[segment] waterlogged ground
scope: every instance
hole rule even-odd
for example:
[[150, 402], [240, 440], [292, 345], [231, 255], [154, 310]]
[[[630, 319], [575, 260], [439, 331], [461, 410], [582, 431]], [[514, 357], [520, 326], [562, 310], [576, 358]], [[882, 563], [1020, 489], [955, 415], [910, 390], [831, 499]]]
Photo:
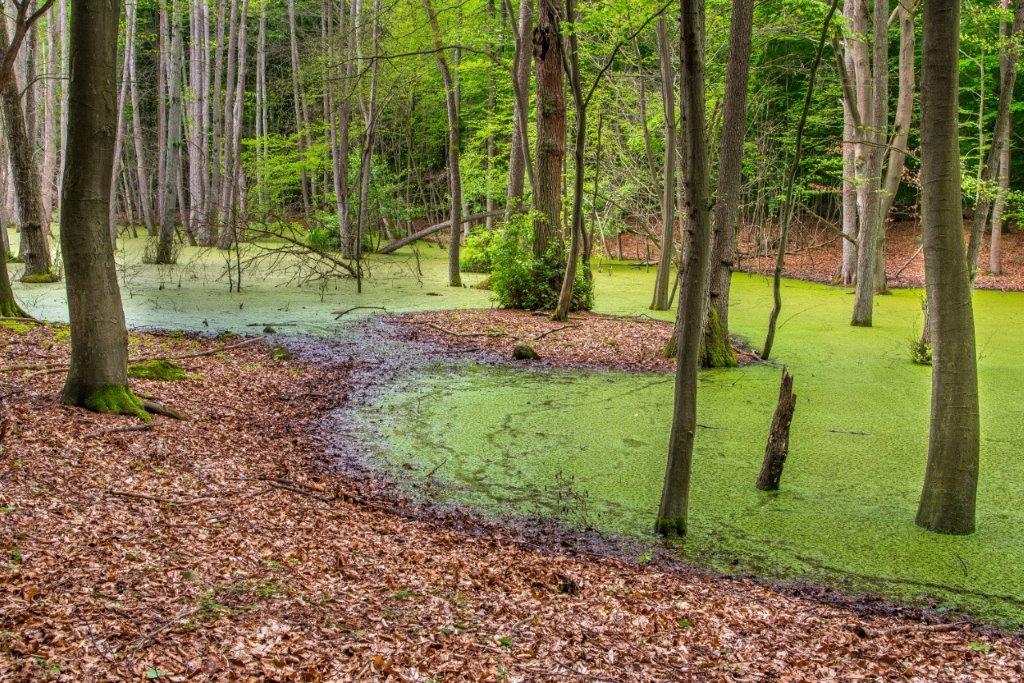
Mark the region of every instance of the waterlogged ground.
[[[1024, 427], [1024, 360], [1024, 294], [977, 292], [976, 303], [982, 414], [982, 465], [977, 534], [962, 539], [928, 534], [912, 525], [926, 454], [930, 370], [909, 363], [908, 345], [921, 329], [920, 292], [903, 290], [876, 300], [876, 326], [869, 329], [849, 327], [850, 291], [787, 280], [775, 356], [795, 374], [798, 403], [782, 491], [777, 495], [758, 494], [753, 487], [777, 390], [779, 368], [761, 366], [703, 373], [687, 553], [719, 569], [753, 571], [778, 578], [817, 579], [914, 599], [937, 598], [940, 604], [1012, 626], [1024, 625]], [[404, 476], [425, 481], [432, 493], [489, 509], [555, 515], [569, 522], [632, 535], [647, 535], [660, 493], [672, 399], [670, 377], [650, 374], [529, 372], [467, 365], [420, 371], [373, 412], [385, 418], [391, 438], [388, 462]], [[382, 306], [392, 312], [492, 305], [490, 292], [446, 287], [446, 253], [433, 247], [368, 260], [370, 274], [360, 295], [351, 280], [298, 286], [283, 263], [252, 264], [244, 271], [242, 294], [230, 292], [222, 252], [185, 248], [176, 267], [140, 266], [144, 241], [127, 240], [117, 255], [127, 318], [132, 327], [249, 332], [270, 322], [281, 333], [347, 334], [345, 321], [377, 309], [357, 309], [336, 323], [332, 312], [358, 306]], [[613, 264], [596, 272], [598, 312], [647, 315], [654, 270]], [[770, 282], [761, 276], [736, 275], [732, 311], [733, 331], [760, 347], [770, 303]], [[57, 321], [67, 319], [63, 285], [18, 285], [15, 293], [32, 314]], [[481, 276], [466, 275], [468, 285]]]
[[[903, 291], [879, 298], [874, 329], [847, 326], [852, 297], [844, 290], [788, 281], [776, 355], [794, 373], [798, 403], [781, 493], [761, 494], [754, 489], [778, 387], [779, 368], [764, 366], [702, 373], [688, 554], [720, 570], [753, 572], [778, 578], [821, 580], [847, 587], [940, 604], [1014, 627], [1024, 626], [1024, 492], [1022, 361], [1016, 352], [1024, 345], [1024, 295], [978, 292], [977, 305], [983, 435], [977, 533], [969, 537], [944, 537], [920, 531], [913, 522], [925, 464], [930, 369], [910, 364], [907, 345], [920, 328], [920, 293]], [[426, 491], [494, 510], [558, 515], [570, 522], [633, 535], [649, 534], [661, 490], [672, 405], [671, 376], [646, 374], [529, 372], [478, 367], [456, 376], [435, 375], [387, 401], [381, 412], [392, 416], [392, 460], [412, 479], [429, 477]], [[771, 288], [763, 278], [738, 275], [735, 286], [734, 330], [760, 345]], [[646, 278], [624, 276], [616, 280], [619, 312], [629, 311], [624, 300], [643, 301]]]

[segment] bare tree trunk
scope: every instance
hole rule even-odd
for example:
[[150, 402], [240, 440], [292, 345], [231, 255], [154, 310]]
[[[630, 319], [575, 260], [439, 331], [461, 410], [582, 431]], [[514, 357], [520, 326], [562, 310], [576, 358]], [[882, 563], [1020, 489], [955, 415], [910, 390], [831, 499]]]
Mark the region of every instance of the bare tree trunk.
[[[1006, 46], [1001, 57], [1001, 75], [998, 108], [992, 142], [980, 179], [980, 186], [977, 204], [974, 211], [972, 227], [967, 256], [967, 260], [970, 270], [972, 283], [977, 274], [982, 240], [992, 204], [991, 195], [986, 186], [990, 185], [996, 180], [1001, 160], [1003, 146], [1008, 142], [1007, 132], [1010, 127], [1010, 115], [1017, 74], [1017, 50]], [[1013, 23], [1005, 41], [1006, 45], [1012, 45], [1014, 39], [1024, 31], [1024, 0], [1019, 0], [1016, 4]]]
[[563, 50], [559, 8], [553, 0], [540, 0], [538, 23], [533, 35], [533, 52], [536, 65], [537, 97], [537, 143], [536, 182], [534, 201], [538, 216], [533, 225], [533, 253], [536, 258], [548, 260], [560, 271], [563, 263], [561, 214], [566, 132], [566, 112], [564, 91]]
[[234, 21], [237, 0], [223, 0], [218, 0], [218, 10], [215, 31], [215, 44], [212, 93], [210, 105], [211, 129], [210, 147], [212, 159], [210, 167], [210, 182], [205, 213], [206, 219], [203, 232], [200, 239], [202, 244], [212, 246], [218, 242], [221, 218], [219, 210], [224, 174], [222, 166], [223, 158], [223, 144], [225, 129], [224, 110], [225, 89], [230, 86], [226, 84], [224, 71], [227, 54], [232, 51], [233, 40], [225, 45], [226, 25]]
[[461, 235], [459, 227], [462, 223], [462, 205], [460, 159], [460, 125], [457, 94], [444, 51], [439, 24], [430, 0], [423, 0], [431, 26], [436, 60], [445, 86], [449, 134], [448, 149], [448, 166], [451, 222], [449, 255], [449, 287], [462, 287], [460, 272], [459, 257]]
[[164, 188], [167, 183], [166, 167], [167, 115], [166, 107], [169, 46], [167, 35], [168, 23], [166, 4], [167, 0], [158, 0], [158, 36], [157, 41], [158, 51], [156, 89], [158, 95], [156, 99], [157, 127], [157, 153], [156, 180], [157, 190], [155, 194], [157, 219], [161, 220], [165, 213], [164, 202], [166, 195]]
[[763, 491], [778, 491], [786, 458], [788, 454], [790, 429], [796, 403], [796, 396], [793, 392], [793, 379], [786, 367], [783, 367], [779, 396], [770, 431], [761, 472], [756, 483], [756, 489]]
[[[47, 235], [48, 231], [45, 219], [41, 195], [41, 183], [24, 112], [19, 96], [19, 84], [14, 74], [0, 92], [4, 123], [9, 150], [12, 174], [12, 184], [15, 190], [21, 223], [21, 253], [25, 263], [23, 282], [53, 282], [57, 279], [52, 270], [52, 262]], [[0, 50], [6, 51], [11, 44], [6, 21], [2, 20], [0, 24]]]
[[675, 172], [678, 161], [676, 149], [677, 134], [675, 120], [675, 77], [667, 30], [666, 21], [663, 17], [658, 19], [656, 27], [660, 66], [664, 120], [665, 149], [662, 180], [662, 232], [660, 257], [657, 269], [653, 299], [650, 307], [654, 310], [669, 310], [669, 291], [673, 262], [675, 225]]
[[132, 34], [132, 40], [126, 42], [126, 50], [131, 48], [131, 59], [126, 54], [126, 59], [129, 66], [129, 86], [132, 114], [132, 131], [135, 161], [135, 170], [139, 194], [140, 212], [148, 234], [152, 236], [156, 235], [156, 224], [152, 214], [154, 210], [151, 189], [151, 177], [143, 145], [140, 106], [137, 81], [135, 57], [134, 28]]
[[675, 383], [675, 399], [666, 473], [656, 527], [658, 534], [673, 537], [686, 536], [689, 493], [696, 423], [697, 393], [699, 352], [706, 309], [712, 235], [707, 147], [705, 131], [704, 46], [704, 4], [702, 0], [680, 0], [680, 51], [681, 79], [680, 116], [684, 141], [684, 162], [683, 176], [690, 245], [686, 259], [679, 303], [678, 349]]
[[1010, 160], [1010, 144], [1008, 140], [1004, 140], [1002, 147], [999, 177], [999, 190], [993, 208], [992, 215], [989, 266], [990, 273], [997, 276], [1002, 274], [1001, 259], [1001, 242], [1004, 220], [1004, 213], [1007, 195], [1009, 190]]
[[708, 318], [706, 322], [701, 364], [705, 367], [731, 367], [737, 365], [729, 334], [729, 306], [732, 273], [737, 259], [737, 237], [740, 220], [740, 201], [742, 189], [742, 166], [744, 137], [746, 128], [746, 107], [752, 35], [753, 0], [733, 0], [729, 52], [723, 108], [723, 126], [719, 152], [718, 194], [714, 212], [714, 244], [711, 257], [711, 271]]
[[46, 67], [47, 77], [44, 82], [43, 107], [43, 128], [42, 132], [43, 158], [41, 166], [42, 176], [42, 197], [44, 216], [48, 226], [52, 219], [55, 191], [54, 178], [56, 162], [56, 143], [60, 134], [57, 130], [57, 94], [59, 90], [59, 63], [58, 58], [60, 29], [55, 27], [57, 23], [56, 13], [52, 11], [46, 16]]
[[[514, 97], [512, 141], [509, 164], [508, 197], [507, 212], [522, 209], [525, 189], [524, 176], [530, 176], [531, 188], [534, 184], [532, 163], [529, 148], [528, 125], [530, 78], [532, 62], [532, 52], [526, 43], [532, 32], [533, 10], [533, 0], [520, 0], [518, 27], [514, 30], [515, 50], [514, 68], [512, 78]], [[510, 0], [504, 0], [508, 13], [513, 15]]]
[[[856, 146], [853, 141], [857, 135], [857, 128], [853, 121], [848, 104], [844, 98], [843, 159], [842, 205], [842, 232], [845, 237], [842, 241], [842, 258], [840, 274], [840, 284], [849, 285], [854, 283], [857, 259], [857, 244], [858, 228], [856, 174]], [[847, 3], [847, 8], [853, 4]]]
[[[295, 0], [288, 0], [288, 12], [290, 47], [291, 73], [295, 125], [300, 155], [303, 156], [308, 146], [308, 122], [302, 104], [301, 82], [300, 84], [301, 66], [296, 23]], [[308, 223], [312, 218], [309, 184], [304, 164], [300, 170], [301, 194], [304, 215]]]
[[124, 54], [122, 67], [120, 88], [117, 103], [117, 124], [115, 136], [112, 177], [111, 182], [111, 193], [109, 227], [112, 248], [116, 248], [116, 241], [118, 234], [117, 211], [117, 195], [118, 183], [122, 167], [122, 150], [125, 131], [125, 111], [128, 94], [129, 82], [131, 78], [131, 68], [136, 20], [136, 3], [132, 0], [126, 0], [125, 7], [125, 22], [126, 26]]
[[228, 80], [225, 96], [224, 157], [224, 181], [222, 189], [220, 210], [223, 228], [219, 237], [218, 246], [222, 249], [227, 249], [240, 239], [238, 205], [242, 193], [241, 172], [241, 148], [247, 60], [247, 24], [249, 0], [242, 0], [241, 6], [234, 22], [234, 56], [235, 64], [231, 64], [232, 55], [229, 50]]
[[71, 335], [71, 360], [61, 399], [66, 403], [104, 412], [125, 413], [147, 417], [140, 402], [127, 387], [127, 333], [108, 229], [110, 192], [117, 95], [117, 42], [119, 7], [117, 0], [72, 0], [71, 29], [69, 119], [66, 171], [64, 177], [60, 235], [65, 264]]
[[172, 7], [169, 25], [170, 35], [170, 50], [166, 64], [166, 78], [168, 86], [168, 99], [165, 109], [167, 117], [166, 126], [164, 185], [159, 188], [164, 197], [160, 203], [163, 209], [160, 219], [159, 234], [154, 262], [160, 264], [174, 263], [176, 259], [175, 248], [175, 220], [178, 203], [177, 185], [180, 180], [182, 136], [182, 97], [181, 86], [183, 53], [180, 21], [181, 17], [180, 0], [170, 0]]
[[921, 104], [921, 175], [926, 283], [933, 347], [931, 423], [925, 480], [916, 520], [918, 525], [933, 532], [968, 535], [974, 531], [979, 458], [979, 413], [975, 337], [969, 264], [964, 251], [958, 125], [960, 6], [959, 0], [928, 0], [924, 3]]
[[[368, 227], [372, 165], [378, 112], [378, 85], [379, 63], [377, 56], [379, 51], [381, 0], [375, 0], [373, 8], [374, 16], [371, 26], [372, 37], [371, 42], [370, 89], [369, 100], [366, 107], [364, 122], [364, 136], [360, 162], [360, 187], [358, 220], [356, 234], [356, 258], [361, 261], [363, 252], [363, 241]], [[459, 176], [459, 194], [461, 198], [461, 176]], [[360, 274], [359, 286], [361, 287], [361, 269], [357, 268]]]
[[[573, 31], [569, 36], [568, 70], [575, 111], [574, 172], [573, 200], [570, 222], [570, 249], [556, 309], [552, 317], [556, 321], [567, 321], [572, 304], [577, 268], [583, 241], [583, 199], [585, 171], [586, 121], [587, 104], [584, 98], [579, 62], [579, 49], [577, 32]], [[574, 24], [576, 20], [575, 7], [575, 0], [566, 0], [566, 21]], [[669, 118], [673, 118], [671, 110]]]
[[191, 90], [189, 104], [190, 117], [186, 124], [186, 134], [188, 157], [188, 203], [189, 222], [197, 240], [204, 241], [207, 235], [206, 214], [209, 173], [208, 169], [209, 159], [208, 149], [209, 139], [209, 26], [208, 7], [205, 1], [193, 5], [190, 15], [189, 82]]

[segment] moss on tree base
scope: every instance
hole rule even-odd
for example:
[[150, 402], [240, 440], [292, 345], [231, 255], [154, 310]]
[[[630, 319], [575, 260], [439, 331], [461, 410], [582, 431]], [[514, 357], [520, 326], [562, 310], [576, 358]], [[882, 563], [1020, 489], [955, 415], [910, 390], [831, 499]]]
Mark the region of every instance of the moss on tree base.
[[50, 270], [45, 272], [26, 274], [21, 278], [21, 283], [32, 284], [46, 284], [60, 282], [60, 276]]
[[105, 385], [94, 391], [82, 400], [81, 405], [90, 410], [101, 413], [130, 415], [135, 416], [147, 422], [152, 420], [151, 415], [144, 409], [142, 401], [125, 385]]
[[28, 317], [26, 312], [16, 303], [13, 298], [0, 298], [0, 317], [15, 318], [23, 318]]
[[718, 368], [737, 367], [738, 363], [727, 333], [723, 328], [717, 310], [711, 306], [707, 323], [701, 352], [700, 363], [702, 368]]
[[685, 517], [659, 517], [656, 522], [656, 533], [667, 538], [681, 538], [685, 537], [687, 529], [687, 521]]

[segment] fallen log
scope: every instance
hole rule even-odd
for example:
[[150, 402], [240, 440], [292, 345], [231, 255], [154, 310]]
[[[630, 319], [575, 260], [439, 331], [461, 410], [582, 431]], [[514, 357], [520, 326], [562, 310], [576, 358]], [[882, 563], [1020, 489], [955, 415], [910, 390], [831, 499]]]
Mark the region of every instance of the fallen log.
[[[378, 253], [385, 254], [389, 254], [403, 247], [451, 226], [451, 219], [432, 225], [400, 239], [396, 240], [381, 248]], [[463, 224], [469, 224], [504, 214], [504, 210], [496, 210], [492, 211], [470, 215], [463, 218]]]

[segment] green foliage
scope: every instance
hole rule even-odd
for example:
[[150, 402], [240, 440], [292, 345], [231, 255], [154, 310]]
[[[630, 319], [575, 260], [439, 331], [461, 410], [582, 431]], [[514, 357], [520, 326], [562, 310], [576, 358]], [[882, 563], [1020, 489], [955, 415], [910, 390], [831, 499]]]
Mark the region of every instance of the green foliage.
[[930, 344], [922, 337], [909, 343], [909, 347], [911, 360], [914, 364], [929, 366], [932, 364], [932, 349]]
[[178, 365], [172, 361], [164, 360], [152, 360], [128, 366], [128, 376], [137, 379], [161, 381], [175, 381], [187, 379], [187, 373]]
[[311, 247], [323, 251], [337, 251], [341, 249], [340, 240], [340, 236], [336, 219], [328, 219], [319, 222], [311, 227], [306, 236], [306, 242]]
[[[510, 220], [499, 233], [489, 250], [492, 267], [491, 285], [502, 308], [534, 310], [553, 310], [557, 305], [565, 270], [564, 247], [558, 247], [539, 258], [534, 256], [531, 247], [533, 214], [523, 214]], [[584, 278], [582, 269], [578, 269], [569, 310], [589, 310], [593, 307], [594, 299], [592, 283]]]
[[470, 235], [466, 240], [460, 251], [460, 268], [462, 272], [479, 273], [490, 273], [492, 268], [490, 253], [490, 249], [498, 233], [496, 231], [480, 230]]

